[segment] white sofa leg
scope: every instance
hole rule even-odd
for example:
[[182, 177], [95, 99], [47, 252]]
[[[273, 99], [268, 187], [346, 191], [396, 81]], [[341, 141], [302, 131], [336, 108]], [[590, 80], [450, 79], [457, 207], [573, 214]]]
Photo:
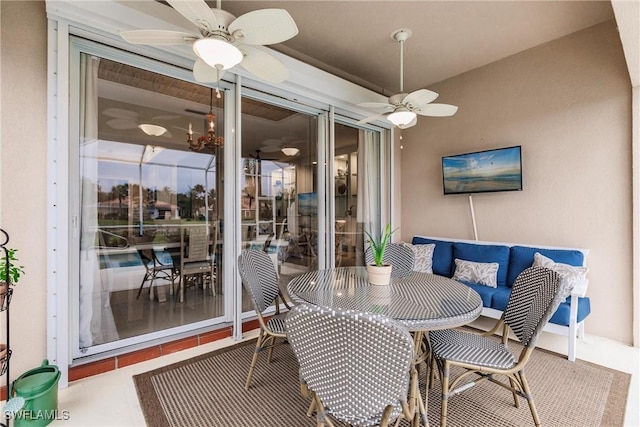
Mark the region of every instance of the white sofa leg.
[[577, 324], [577, 317], [578, 297], [574, 295], [571, 296], [570, 311], [569, 333], [568, 340], [568, 360], [574, 362], [576, 357], [576, 345], [578, 329]]
[[584, 340], [585, 338], [585, 333], [584, 322], [581, 322], [578, 326], [578, 335], [577, 335], [579, 340]]

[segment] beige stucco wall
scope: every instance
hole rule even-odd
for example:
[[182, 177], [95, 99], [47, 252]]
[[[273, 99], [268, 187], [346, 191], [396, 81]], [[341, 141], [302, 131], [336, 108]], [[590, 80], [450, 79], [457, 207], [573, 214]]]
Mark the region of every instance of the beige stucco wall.
[[[403, 152], [396, 151], [399, 167], [397, 201], [402, 201], [401, 238], [407, 240], [415, 234], [473, 238], [467, 197], [442, 197], [440, 156], [516, 144], [523, 145], [524, 192], [474, 196], [480, 239], [590, 248], [589, 258], [593, 315], [587, 320], [587, 332], [626, 342], [631, 342], [631, 130], [629, 81], [614, 23], [609, 22], [435, 85], [443, 101], [461, 106], [455, 117], [443, 119], [421, 118], [417, 126], [403, 132]], [[11, 247], [16, 247], [28, 273], [17, 286], [11, 310], [12, 377], [39, 364], [46, 354], [46, 137], [46, 22], [44, 1], [0, 1], [1, 32], [0, 37], [0, 226], [11, 233]]]
[[[0, 27], [1, 106], [0, 121], [0, 226], [10, 234], [10, 247], [17, 248], [20, 261], [25, 266], [26, 274], [16, 286], [10, 309], [11, 321], [11, 377], [15, 378], [24, 371], [39, 365], [46, 356], [46, 197], [47, 104], [46, 71], [47, 27], [44, 1], [0, 1], [1, 18]], [[0, 316], [0, 332], [4, 342], [4, 316]]]
[[632, 197], [631, 170], [631, 85], [615, 23], [609, 21], [444, 81], [430, 88], [440, 94], [441, 101], [458, 105], [460, 110], [452, 118], [420, 118], [416, 127], [403, 131], [404, 141], [400, 173], [402, 178], [402, 239], [407, 241], [416, 234], [472, 239], [473, 231], [468, 196], [442, 196], [441, 156], [515, 145], [522, 145], [524, 191], [473, 195], [479, 240], [485, 240], [586, 248], [591, 251], [588, 258], [592, 312], [586, 323], [586, 332], [628, 343], [632, 342]]

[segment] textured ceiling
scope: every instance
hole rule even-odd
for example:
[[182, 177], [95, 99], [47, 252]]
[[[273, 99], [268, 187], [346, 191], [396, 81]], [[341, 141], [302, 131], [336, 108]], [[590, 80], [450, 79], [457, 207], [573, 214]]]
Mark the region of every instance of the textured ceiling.
[[[613, 18], [613, 13], [610, 1], [222, 1], [222, 8], [237, 16], [253, 10], [267, 8], [284, 8], [292, 15], [299, 29], [299, 35], [285, 42], [271, 47], [288, 55], [362, 85], [387, 96], [399, 92], [400, 80], [399, 72], [400, 54], [399, 44], [390, 37], [396, 29], [409, 28], [413, 34], [405, 44], [404, 91], [413, 91], [563, 36]], [[210, 7], [216, 7], [215, 2], [209, 2]]]
[[[294, 58], [388, 96], [400, 91], [400, 45], [390, 36], [398, 29], [405, 28], [412, 31], [412, 35], [405, 44], [404, 91], [416, 90], [610, 19], [614, 18], [610, 1], [372, 1], [230, 1], [222, 1], [222, 8], [237, 17], [249, 11], [268, 8], [284, 8], [293, 16], [300, 33], [290, 40], [270, 47]], [[107, 85], [111, 100], [125, 103], [124, 109], [136, 109], [134, 104], [147, 105], [182, 116], [169, 122], [173, 137], [162, 139], [167, 146], [173, 143], [182, 145], [188, 123], [197, 123], [208, 108], [209, 90], [194, 84], [170, 82], [165, 77], [142, 71], [128, 72], [121, 65], [102, 63], [101, 78]], [[296, 139], [305, 138], [292, 130], [291, 111], [275, 108], [270, 121], [282, 122], [287, 131], [268, 133], [258, 125], [252, 135], [251, 126], [242, 134], [249, 152], [264, 146], [262, 140], [285, 137]], [[196, 30], [193, 25], [164, 2], [154, 9], [158, 19], [172, 29]], [[122, 89], [133, 83], [119, 80], [127, 76], [146, 86], [155, 98], [141, 103], [140, 95]], [[243, 102], [243, 111], [259, 120], [266, 119], [264, 107], [255, 102]], [[138, 119], [157, 116], [162, 112], [138, 107]], [[129, 132], [138, 143], [146, 143], [144, 135], [135, 127], [118, 133]], [[133, 8], [143, 8], [147, 2], [121, 2]], [[456, 104], [454, 100], [441, 93], [440, 102]], [[162, 103], [166, 97], [172, 104], [165, 108]], [[103, 109], [114, 107], [103, 99]], [[103, 114], [103, 124], [112, 117]], [[186, 101], [175, 106], [176, 99]], [[209, 1], [209, 7], [216, 7], [216, 3]], [[163, 29], [164, 24], [153, 28]], [[101, 126], [106, 131], [111, 129]]]

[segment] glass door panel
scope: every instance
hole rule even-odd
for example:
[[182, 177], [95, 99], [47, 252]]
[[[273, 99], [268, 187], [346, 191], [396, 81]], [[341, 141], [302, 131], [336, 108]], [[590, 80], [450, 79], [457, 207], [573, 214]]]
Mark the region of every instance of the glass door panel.
[[[75, 356], [105, 350], [224, 321], [225, 308], [221, 290], [222, 265], [219, 261], [222, 250], [222, 199], [216, 196], [222, 183], [224, 138], [221, 134], [225, 92], [217, 99], [209, 88], [106, 59], [81, 54], [79, 100], [79, 191], [80, 231], [78, 337], [79, 345]], [[180, 274], [188, 246], [189, 231], [199, 227], [205, 230], [209, 244], [206, 257], [211, 268], [198, 274]], [[216, 142], [209, 147], [190, 149], [189, 139]], [[183, 294], [183, 303], [176, 297]]]
[[365, 265], [364, 258], [364, 252], [366, 245], [363, 230], [369, 231], [379, 229], [381, 210], [382, 185], [380, 169], [381, 165], [380, 156], [380, 133], [375, 131], [358, 129], [344, 124], [335, 123], [335, 150], [333, 160], [334, 212], [335, 224], [334, 245], [335, 249], [334, 266], [358, 266]]
[[[240, 209], [241, 215], [242, 249], [254, 249], [266, 251], [272, 259], [283, 287], [292, 277], [317, 267], [318, 215], [317, 188], [317, 118], [312, 115], [295, 111], [245, 96], [242, 100], [242, 135], [241, 154], [242, 160]], [[243, 292], [243, 312], [253, 310], [248, 295]]]

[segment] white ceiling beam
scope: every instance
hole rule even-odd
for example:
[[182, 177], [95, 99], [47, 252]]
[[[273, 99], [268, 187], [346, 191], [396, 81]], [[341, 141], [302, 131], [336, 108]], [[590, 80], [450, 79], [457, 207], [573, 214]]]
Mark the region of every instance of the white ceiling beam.
[[631, 80], [632, 87], [640, 87], [640, 1], [620, 0], [612, 0], [612, 5], [625, 57]]

